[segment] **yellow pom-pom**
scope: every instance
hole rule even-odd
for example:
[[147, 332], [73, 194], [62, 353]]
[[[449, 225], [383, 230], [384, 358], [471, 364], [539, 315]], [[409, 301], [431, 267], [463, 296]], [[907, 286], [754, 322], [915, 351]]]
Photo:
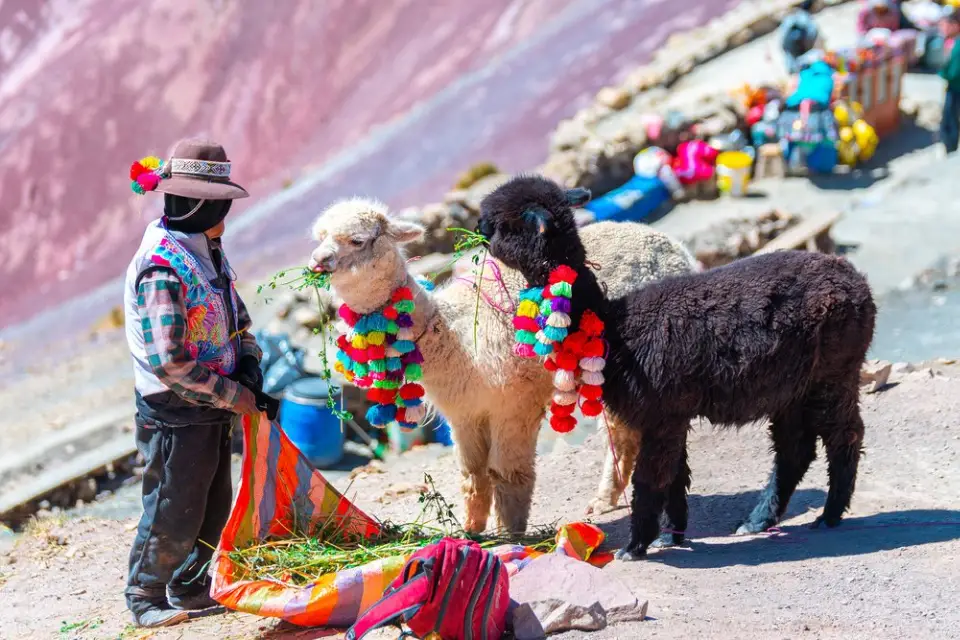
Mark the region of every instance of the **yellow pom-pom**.
[[334, 370], [339, 373], [344, 374], [345, 370], [345, 369], [342, 363], [338, 361], [334, 365]]
[[536, 303], [530, 300], [524, 300], [519, 303], [516, 313], [517, 316], [534, 318], [538, 315], [539, 307]]
[[385, 332], [377, 331], [372, 331], [367, 334], [366, 338], [368, 343], [376, 346], [384, 344], [386, 336]]
[[143, 158], [139, 161], [141, 165], [151, 170], [155, 170], [159, 167], [161, 163], [160, 159], [154, 156], [148, 156]]
[[355, 374], [351, 371], [347, 371], [343, 374], [348, 382], [353, 382], [355, 378]]
[[355, 335], [351, 340], [351, 344], [354, 348], [359, 349], [365, 349], [368, 345], [367, 339], [361, 335]]

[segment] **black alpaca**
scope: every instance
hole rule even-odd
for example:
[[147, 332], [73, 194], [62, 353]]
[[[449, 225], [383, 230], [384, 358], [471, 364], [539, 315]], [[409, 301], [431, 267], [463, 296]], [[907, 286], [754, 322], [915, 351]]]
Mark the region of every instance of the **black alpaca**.
[[760, 533], [779, 522], [794, 491], [816, 455], [817, 436], [823, 441], [828, 459], [829, 489], [823, 513], [813, 525], [837, 526], [853, 495], [865, 430], [859, 411], [859, 372], [872, 339], [876, 310], [867, 281], [843, 258], [799, 251], [780, 252], [745, 259], [704, 273], [672, 277], [647, 285], [623, 298], [607, 300], [587, 262], [570, 207], [585, 203], [590, 193], [580, 189], [566, 191], [540, 176], [518, 176], [500, 187], [482, 201], [480, 231], [489, 241], [492, 255], [524, 274], [531, 286], [544, 286], [551, 270], [564, 263], [577, 271], [570, 314], [575, 327], [584, 309], [594, 309], [606, 324], [605, 337], [610, 347], [602, 388], [608, 409], [641, 433], [641, 449], [632, 478], [634, 488], [630, 543], [617, 556], [626, 559], [642, 557], [663, 526], [679, 544], [687, 525], [687, 491], [691, 480], [685, 443], [692, 418], [703, 417], [718, 425], [741, 425], [769, 417], [775, 461], [769, 484], [739, 533]]

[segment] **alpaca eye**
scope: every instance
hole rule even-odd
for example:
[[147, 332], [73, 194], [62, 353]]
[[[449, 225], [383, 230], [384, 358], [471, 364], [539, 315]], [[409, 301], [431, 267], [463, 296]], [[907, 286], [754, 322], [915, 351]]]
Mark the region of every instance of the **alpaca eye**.
[[355, 247], [360, 247], [364, 245], [365, 244], [365, 240], [361, 238], [351, 238], [350, 243]]

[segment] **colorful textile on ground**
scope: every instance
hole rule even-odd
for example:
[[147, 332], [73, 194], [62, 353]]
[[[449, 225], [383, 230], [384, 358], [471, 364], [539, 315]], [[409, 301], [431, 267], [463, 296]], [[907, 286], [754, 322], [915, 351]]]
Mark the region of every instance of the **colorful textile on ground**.
[[[168, 234], [160, 242], [149, 259], [155, 265], [172, 269], [177, 275], [183, 285], [184, 301], [187, 312], [184, 346], [191, 358], [220, 375], [229, 376], [235, 371], [237, 357], [230, 333], [230, 320], [225, 301], [226, 295], [231, 296], [233, 313], [232, 326], [240, 327], [237, 311], [239, 304], [233, 282], [229, 284], [229, 293], [218, 290], [204, 275], [204, 271], [196, 258]], [[223, 255], [223, 267], [225, 272], [230, 273], [229, 263]]]
[[[380, 529], [379, 524], [336, 491], [294, 446], [277, 424], [260, 417], [243, 419], [244, 453], [241, 480], [232, 511], [212, 563], [212, 597], [228, 608], [257, 615], [280, 618], [297, 625], [342, 628], [351, 626], [360, 615], [380, 598], [388, 585], [396, 578], [406, 561], [405, 557], [382, 559], [360, 567], [322, 576], [309, 585], [295, 586], [274, 581], [245, 579], [230, 557], [231, 552], [279, 538], [296, 535], [293, 531], [317, 531], [334, 518], [340, 518], [344, 529], [365, 537], [376, 535]], [[601, 567], [612, 560], [612, 554], [596, 551], [604, 539], [603, 531], [588, 523], [572, 523], [558, 529], [556, 551]], [[535, 557], [544, 554], [520, 546], [504, 545], [493, 550], [513, 575]]]
[[423, 402], [424, 388], [417, 382], [421, 379], [423, 358], [414, 340], [412, 314], [415, 308], [412, 292], [408, 287], [401, 287], [394, 292], [389, 303], [383, 310], [364, 315], [357, 314], [345, 304], [340, 307], [339, 315], [352, 330], [349, 336], [339, 335], [336, 370], [358, 387], [368, 389], [367, 399], [374, 403], [365, 416], [370, 424], [383, 428], [395, 421], [404, 430], [414, 429], [425, 416], [426, 408]]
[[131, 188], [134, 193], [142, 195], [149, 191], [154, 191], [159, 185], [162, 175], [164, 164], [163, 160], [153, 156], [147, 156], [132, 164], [130, 169], [129, 176], [131, 181]]
[[571, 267], [561, 265], [550, 274], [547, 285], [544, 289], [532, 288], [522, 291], [514, 322], [516, 333], [515, 355], [527, 358], [546, 355], [544, 365], [547, 370], [554, 372], [555, 391], [551, 405], [550, 426], [559, 433], [568, 433], [576, 427], [577, 422], [573, 414], [578, 405], [585, 416], [596, 417], [603, 412], [602, 390], [606, 348], [602, 337], [604, 324], [592, 310], [586, 310], [581, 317], [579, 329], [570, 333], [571, 291], [578, 275]]

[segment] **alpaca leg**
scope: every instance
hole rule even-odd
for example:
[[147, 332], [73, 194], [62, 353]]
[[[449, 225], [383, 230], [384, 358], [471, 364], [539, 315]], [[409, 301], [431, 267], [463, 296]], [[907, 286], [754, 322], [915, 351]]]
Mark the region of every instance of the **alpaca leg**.
[[664, 508], [672, 483], [680, 475], [681, 461], [685, 458], [686, 424], [681, 423], [657, 425], [642, 432], [642, 444], [632, 478], [633, 488], [630, 543], [615, 554], [619, 560], [636, 560], [644, 557], [649, 546], [658, 536], [660, 515]]
[[605, 459], [597, 494], [587, 507], [586, 514], [600, 514], [616, 509], [633, 470], [639, 450], [639, 433], [620, 424], [613, 415], [608, 421], [603, 413], [598, 420], [598, 429], [607, 439]]
[[839, 526], [844, 512], [848, 509], [855, 487], [859, 461], [861, 455], [864, 435], [864, 426], [859, 410], [859, 396], [857, 387], [852, 385], [849, 389], [830, 390], [829, 400], [823, 411], [820, 427], [820, 434], [825, 446], [828, 463], [829, 487], [823, 513], [811, 526], [815, 528], [822, 524], [831, 527]]
[[543, 416], [538, 414], [535, 418], [522, 421], [515, 418], [501, 421], [493, 426], [490, 460], [490, 473], [493, 483], [494, 509], [500, 529], [513, 534], [525, 533], [528, 522], [536, 476], [535, 470], [536, 442]]
[[688, 463], [686, 447], [684, 447], [682, 459], [679, 466], [678, 472], [668, 490], [665, 509], [661, 517], [661, 536], [650, 545], [655, 548], [666, 548], [683, 544], [688, 523], [688, 511], [687, 494], [691, 481], [691, 471]]
[[737, 535], [761, 533], [776, 525], [782, 517], [795, 490], [816, 456], [816, 437], [815, 424], [806, 406], [803, 405], [773, 418], [770, 428], [770, 432], [775, 453], [774, 464], [768, 483], [762, 493], [758, 503], [748, 518], [736, 531]]
[[484, 420], [454, 422], [448, 419], [451, 425], [463, 478], [461, 489], [464, 498], [465, 512], [464, 530], [469, 533], [482, 533], [486, 528], [493, 496], [491, 480], [488, 471], [488, 464], [490, 448], [490, 437], [488, 424]]

